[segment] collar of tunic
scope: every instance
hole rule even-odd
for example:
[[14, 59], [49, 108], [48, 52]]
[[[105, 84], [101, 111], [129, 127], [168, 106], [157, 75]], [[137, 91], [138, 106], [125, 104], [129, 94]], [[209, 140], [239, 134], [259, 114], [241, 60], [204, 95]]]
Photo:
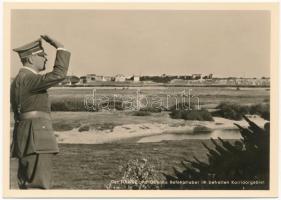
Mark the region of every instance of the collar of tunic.
[[23, 68], [28, 70], [34, 73], [34, 74], [38, 74], [38, 71], [37, 73], [34, 69], [24, 66], [23, 67]]

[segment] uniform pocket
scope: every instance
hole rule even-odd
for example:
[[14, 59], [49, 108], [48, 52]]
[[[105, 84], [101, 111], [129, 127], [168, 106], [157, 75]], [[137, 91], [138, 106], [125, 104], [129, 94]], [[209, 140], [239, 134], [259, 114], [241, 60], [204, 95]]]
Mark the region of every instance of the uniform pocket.
[[33, 119], [32, 122], [33, 138], [35, 146], [36, 151], [37, 153], [52, 152], [58, 152], [58, 146], [53, 132], [52, 123], [51, 121], [46, 119], [39, 118], [37, 119]]

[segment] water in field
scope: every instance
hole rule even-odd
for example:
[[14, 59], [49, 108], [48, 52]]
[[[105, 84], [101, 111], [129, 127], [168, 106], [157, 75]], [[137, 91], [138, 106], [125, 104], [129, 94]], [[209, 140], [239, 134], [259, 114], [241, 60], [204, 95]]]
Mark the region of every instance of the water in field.
[[158, 142], [164, 141], [167, 140], [172, 140], [199, 139], [208, 139], [212, 138], [216, 139], [219, 137], [223, 139], [240, 139], [241, 137], [241, 135], [239, 131], [237, 130], [230, 130], [232, 129], [227, 130], [223, 129], [225, 130], [220, 129], [222, 130], [215, 130], [209, 133], [203, 133], [189, 134], [169, 133], [158, 135], [144, 137], [137, 141], [139, 143]]

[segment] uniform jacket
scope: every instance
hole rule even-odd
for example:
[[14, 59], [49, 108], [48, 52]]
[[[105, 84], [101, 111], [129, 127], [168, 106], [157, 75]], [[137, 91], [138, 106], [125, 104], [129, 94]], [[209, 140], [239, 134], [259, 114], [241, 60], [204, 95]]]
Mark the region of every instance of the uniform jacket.
[[56, 153], [59, 151], [55, 136], [54, 135], [51, 120], [41, 118], [18, 120], [19, 114], [31, 111], [36, 111], [51, 112], [50, 102], [48, 96], [47, 89], [57, 84], [65, 79], [69, 65], [70, 55], [69, 51], [57, 50], [54, 67], [52, 71], [43, 75], [36, 74], [29, 70], [24, 68], [20, 69], [18, 74], [11, 84], [10, 100], [14, 114], [15, 124], [13, 133], [12, 156], [21, 158], [20, 157], [35, 153]]

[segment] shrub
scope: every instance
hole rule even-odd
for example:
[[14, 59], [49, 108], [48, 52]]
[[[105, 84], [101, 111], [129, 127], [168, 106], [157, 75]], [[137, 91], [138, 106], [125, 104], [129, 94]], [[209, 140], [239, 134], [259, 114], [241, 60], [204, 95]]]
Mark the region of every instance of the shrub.
[[131, 189], [138, 190], [145, 189], [143, 190], [152, 189], [159, 189], [162, 185], [158, 183], [160, 183], [162, 178], [163, 181], [163, 175], [156, 170], [154, 165], [150, 163], [147, 159], [143, 158], [144, 159], [129, 160], [127, 164], [123, 166], [120, 167], [120, 171], [123, 175], [121, 179], [119, 180], [113, 180], [105, 187], [108, 189]]
[[140, 111], [151, 112], [155, 113], [159, 113], [159, 112], [167, 110], [166, 108], [162, 107], [143, 107], [145, 108], [140, 108]]
[[212, 132], [212, 129], [209, 128], [205, 126], [199, 125], [193, 128], [193, 133], [208, 133]]
[[170, 113], [170, 117], [174, 119], [194, 120], [203, 121], [213, 121], [212, 115], [206, 110], [204, 109], [201, 110], [174, 110]]
[[261, 116], [263, 118], [267, 120], [270, 120], [270, 108], [269, 104], [265, 103], [261, 104], [257, 104], [250, 107], [250, 114], [257, 114]]
[[[194, 157], [194, 160], [185, 160], [181, 162], [185, 170], [180, 171], [174, 168], [175, 175], [164, 174], [168, 183], [172, 181], [199, 181], [201, 185], [183, 184], [169, 184], [165, 185], [165, 189], [268, 189], [269, 187], [269, 123], [265, 123], [264, 128], [259, 127], [254, 123], [244, 116], [249, 125], [249, 128], [244, 128], [237, 124], [235, 124], [239, 129], [243, 139], [235, 142], [234, 144], [219, 138], [219, 142], [212, 139], [211, 140], [215, 147], [213, 150], [204, 143], [202, 144], [208, 151], [207, 155], [208, 157], [208, 162], [203, 162]], [[252, 184], [206, 184], [209, 181], [226, 181], [230, 182], [235, 181], [264, 181], [264, 184], [250, 185]]]
[[150, 112], [146, 111], [136, 111], [131, 114], [134, 116], [149, 116], [152, 114]]
[[212, 115], [215, 116], [223, 117], [228, 119], [237, 120], [241, 120], [243, 117], [243, 115], [250, 114], [255, 114], [259, 115], [265, 119], [269, 120], [270, 113], [269, 104], [264, 103], [260, 104], [256, 104], [251, 106], [241, 105], [234, 103], [226, 102], [222, 102], [215, 108], [219, 110], [213, 112]]
[[123, 105], [121, 101], [115, 101], [111, 100], [98, 103], [97, 101], [95, 105], [94, 106], [91, 100], [92, 99], [88, 99], [86, 103], [85, 99], [78, 97], [79, 98], [72, 97], [74, 98], [67, 97], [69, 98], [57, 98], [52, 100], [51, 106], [51, 110], [54, 111], [98, 111], [102, 109], [109, 110], [115, 110], [113, 109], [120, 110], [124, 110]]
[[249, 113], [249, 107], [247, 106], [242, 106], [238, 104], [234, 103], [226, 102], [222, 102], [215, 108], [219, 110], [213, 112], [212, 115], [214, 116], [218, 116], [223, 117], [229, 119], [237, 120], [241, 120], [243, 116]]
[[86, 109], [84, 105], [83, 99], [79, 98], [55, 98], [57, 99], [52, 99], [51, 104], [51, 110], [54, 111], [86, 111]]

